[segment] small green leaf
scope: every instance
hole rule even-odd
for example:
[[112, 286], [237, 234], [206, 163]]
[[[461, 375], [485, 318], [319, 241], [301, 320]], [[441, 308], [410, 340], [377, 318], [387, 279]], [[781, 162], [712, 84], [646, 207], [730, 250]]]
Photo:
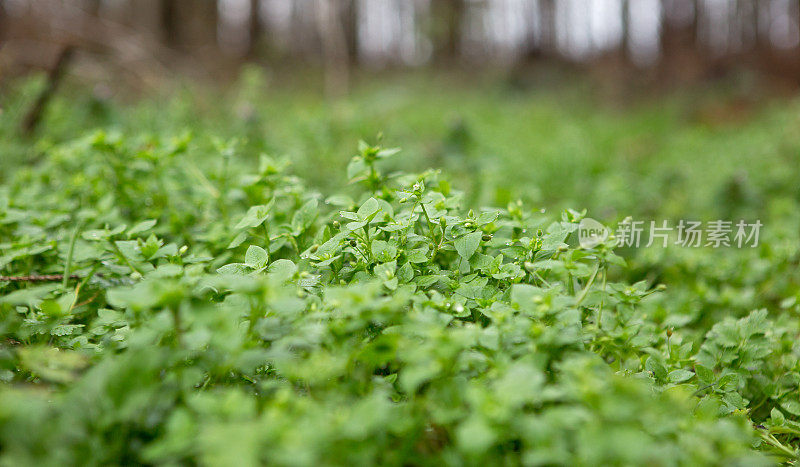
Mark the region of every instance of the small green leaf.
[[269, 256], [268, 252], [262, 248], [256, 245], [250, 245], [245, 255], [245, 263], [254, 269], [260, 269], [266, 267], [268, 262]]
[[690, 371], [683, 369], [678, 369], [670, 372], [668, 376], [669, 381], [673, 383], [681, 383], [687, 381], [693, 377], [694, 373]]
[[800, 401], [794, 399], [790, 399], [781, 403], [781, 407], [793, 415], [800, 417]]
[[285, 280], [290, 280], [294, 276], [297, 271], [297, 267], [291, 260], [285, 259], [278, 259], [269, 265], [267, 269], [267, 273], [273, 274]]
[[249, 273], [252, 269], [249, 265], [242, 263], [231, 263], [218, 268], [217, 271], [219, 274], [234, 275], [245, 275]]
[[235, 227], [235, 229], [252, 228], [261, 225], [269, 216], [272, 204], [272, 202], [265, 205], [257, 205], [250, 208], [242, 219]]
[[700, 364], [695, 364], [695, 372], [701, 382], [705, 384], [709, 384], [715, 380], [714, 372], [710, 369]]
[[370, 198], [358, 209], [357, 214], [360, 220], [370, 221], [374, 216], [380, 209], [380, 205], [375, 198]]
[[771, 409], [770, 416], [773, 425], [780, 426], [785, 425], [785, 417], [779, 409], [775, 407]]
[[296, 231], [303, 231], [310, 227], [319, 213], [318, 206], [318, 201], [315, 199], [311, 199], [298, 209], [292, 217], [292, 228]]
[[247, 232], [240, 232], [230, 243], [227, 247], [227, 249], [232, 249], [237, 247], [243, 243], [247, 238], [248, 236]]
[[467, 260], [472, 256], [479, 247], [482, 235], [481, 231], [475, 231], [467, 234], [455, 240], [454, 246], [461, 257]]
[[658, 359], [650, 355], [645, 363], [645, 369], [651, 372], [657, 381], [662, 381], [666, 380], [668, 375], [666, 366]]
[[130, 228], [127, 233], [129, 237], [149, 230], [157, 224], [157, 220], [151, 219], [139, 223]]

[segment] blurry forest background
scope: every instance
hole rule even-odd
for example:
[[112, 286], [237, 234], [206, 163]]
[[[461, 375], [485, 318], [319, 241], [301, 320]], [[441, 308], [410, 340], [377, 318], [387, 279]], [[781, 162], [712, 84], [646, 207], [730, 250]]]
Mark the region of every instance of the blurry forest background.
[[645, 78], [650, 82], [677, 85], [720, 77], [731, 71], [751, 70], [783, 89], [792, 89], [800, 83], [800, 1], [796, 0], [216, 0], [0, 0], [0, 77], [53, 68], [67, 48], [76, 73], [94, 78], [112, 73], [141, 84], [173, 72], [216, 78], [236, 71], [243, 62], [256, 62], [277, 68], [314, 69], [322, 72], [328, 93], [345, 93], [354, 69], [414, 68], [430, 65], [446, 68], [464, 67], [507, 70], [512, 78], [545, 62], [587, 70], [608, 81]]

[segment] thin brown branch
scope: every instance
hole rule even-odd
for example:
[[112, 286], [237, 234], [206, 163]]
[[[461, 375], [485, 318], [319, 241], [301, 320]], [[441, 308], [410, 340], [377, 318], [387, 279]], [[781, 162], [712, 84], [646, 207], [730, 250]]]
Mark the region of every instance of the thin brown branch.
[[[48, 275], [38, 275], [16, 276], [0, 276], [0, 281], [17, 282], [36, 282], [55, 281], [59, 281], [63, 280], [63, 274], [50, 274]], [[74, 274], [70, 275], [70, 279], [80, 279], [80, 276]]]
[[92, 302], [99, 296], [100, 292], [98, 291], [97, 291], [89, 298], [81, 302], [75, 304], [70, 308], [72, 309], [80, 307], [91, 303]]

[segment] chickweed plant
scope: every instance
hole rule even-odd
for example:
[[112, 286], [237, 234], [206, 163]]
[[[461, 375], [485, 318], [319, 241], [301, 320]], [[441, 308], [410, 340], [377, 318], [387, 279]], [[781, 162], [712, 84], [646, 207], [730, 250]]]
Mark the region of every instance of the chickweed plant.
[[349, 184], [336, 193], [320, 194], [289, 173], [288, 161], [262, 155], [257, 167], [239, 162], [237, 141], [217, 141], [213, 157], [197, 160], [191, 134], [165, 140], [99, 132], [50, 147], [41, 164], [19, 170], [0, 190], [0, 327], [0, 460], [9, 465], [123, 464], [294, 465], [632, 465], [765, 464], [795, 461], [800, 437], [796, 312], [771, 319], [766, 310], [721, 320], [700, 334], [689, 319], [671, 319], [670, 289], [650, 281], [626, 282], [628, 266], [609, 240], [588, 248], [579, 247], [575, 232], [586, 211], [567, 210], [557, 217], [515, 200], [503, 208], [470, 207], [439, 171], [407, 173], [388, 171], [398, 151], [362, 142], [346, 169]]

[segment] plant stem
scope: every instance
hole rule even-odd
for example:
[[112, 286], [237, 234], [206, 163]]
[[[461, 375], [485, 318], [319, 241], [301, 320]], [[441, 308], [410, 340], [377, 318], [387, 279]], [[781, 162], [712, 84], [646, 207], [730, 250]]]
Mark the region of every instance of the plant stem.
[[576, 307], [580, 305], [580, 303], [584, 300], [587, 295], [590, 288], [595, 280], [600, 267], [600, 263], [598, 262], [593, 272], [582, 291], [580, 295], [576, 301]]
[[129, 260], [122, 252], [113, 240], [109, 240], [110, 243], [115, 252], [132, 270], [140, 275], [143, 275], [140, 270], [133, 265]]
[[62, 288], [66, 289], [70, 275], [74, 251], [74, 248], [78, 234], [81, 228], [81, 223], [79, 222], [76, 226], [71, 236], [66, 259], [62, 282]]

